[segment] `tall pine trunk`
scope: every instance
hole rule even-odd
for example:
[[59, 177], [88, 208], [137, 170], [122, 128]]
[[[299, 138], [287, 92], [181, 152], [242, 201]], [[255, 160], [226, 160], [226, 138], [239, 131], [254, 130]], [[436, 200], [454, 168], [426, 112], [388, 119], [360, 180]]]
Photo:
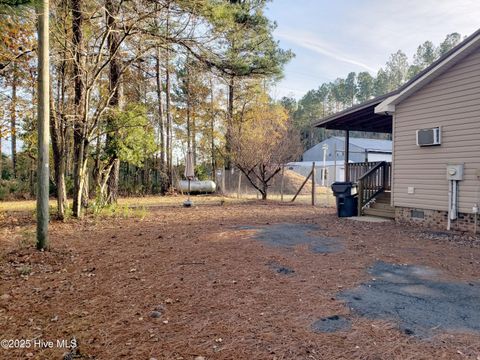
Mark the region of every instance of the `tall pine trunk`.
[[17, 106], [17, 80], [18, 82], [17, 65], [15, 61], [13, 65], [12, 78], [12, 85], [11, 102], [10, 119], [11, 147], [12, 161], [13, 177], [16, 178], [17, 172], [17, 162], [16, 139], [17, 139], [16, 132], [16, 128]]
[[162, 93], [161, 71], [160, 66], [160, 48], [157, 48], [156, 61], [156, 86], [157, 90], [158, 112], [159, 131], [160, 143], [160, 171], [165, 171], [165, 141], [163, 112]]
[[75, 126], [74, 131], [74, 149], [73, 153], [74, 157], [73, 164], [73, 206], [72, 211], [74, 216], [78, 218], [82, 217], [83, 197], [84, 191], [84, 187], [86, 184], [86, 171], [83, 169], [86, 169], [85, 148], [84, 135], [82, 134], [82, 130], [80, 126]]
[[[167, 44], [165, 66], [166, 76], [166, 140], [167, 163], [168, 183], [169, 187], [173, 186], [173, 130], [172, 117], [170, 105], [171, 90], [170, 69], [170, 49]], [[170, 34], [170, 1], [167, 6], [166, 29], [166, 33], [168, 37]]]
[[[110, 62], [109, 85], [110, 91], [113, 95], [109, 102], [109, 107], [114, 110], [121, 110], [122, 106], [122, 98], [121, 71], [120, 60], [118, 54], [118, 49], [120, 40], [117, 29], [115, 17], [118, 13], [118, 5], [113, 3], [113, 0], [106, 0], [105, 4], [106, 10], [106, 20], [109, 31], [108, 40], [109, 54], [111, 58]], [[107, 134], [106, 145], [107, 149], [113, 150], [112, 160], [113, 166], [108, 175], [107, 198], [107, 203], [116, 203], [118, 199], [118, 193], [120, 169], [120, 161], [117, 149], [113, 149], [113, 144], [118, 131], [112, 131]], [[107, 127], [111, 129], [115, 126], [111, 113], [107, 121]]]
[[234, 124], [234, 91], [235, 81], [233, 76], [231, 76], [228, 87], [228, 104], [227, 121], [227, 125], [225, 139], [225, 153], [226, 151], [225, 167], [229, 170], [231, 167], [232, 135], [233, 128]]
[[215, 144], [215, 109], [214, 100], [213, 83], [211, 79], [210, 81], [210, 94], [211, 98], [210, 105], [210, 113], [211, 111], [210, 118], [210, 138], [211, 156], [212, 176], [212, 180], [214, 180], [215, 182], [216, 176], [216, 167]]
[[166, 143], [167, 161], [168, 183], [169, 187], [173, 185], [173, 164], [172, 157], [173, 153], [172, 148], [172, 139], [173, 141], [172, 132], [173, 132], [172, 125], [172, 120], [170, 104], [170, 97], [171, 85], [170, 80], [169, 57], [169, 52], [167, 48], [166, 71], [166, 115], [167, 119], [166, 130]]
[[74, 101], [75, 119], [73, 129], [74, 148], [73, 153], [73, 178], [74, 182], [73, 187], [73, 215], [76, 217], [82, 217], [82, 199], [86, 178], [86, 144], [87, 146], [86, 135], [85, 112], [84, 107], [85, 87], [83, 71], [85, 61], [83, 53], [83, 5], [82, 0], [71, 0], [72, 20], [72, 39], [74, 59], [73, 66], [74, 88]]
[[62, 221], [65, 217], [65, 211], [67, 198], [66, 193], [65, 175], [66, 167], [65, 141], [64, 134], [62, 130], [62, 123], [65, 121], [60, 121], [55, 109], [52, 95], [50, 90], [50, 129], [52, 145], [52, 149], [54, 164], [54, 173], [56, 186], [57, 204], [57, 217]]
[[[65, 218], [65, 212], [68, 207], [68, 202], [65, 177], [67, 171], [69, 155], [69, 148], [68, 133], [71, 128], [69, 122], [65, 117], [66, 99], [66, 79], [67, 69], [66, 50], [68, 47], [68, 41], [65, 35], [64, 44], [64, 48], [62, 51], [61, 60], [58, 66], [57, 95], [56, 107], [53, 106], [53, 95], [50, 93], [51, 101], [51, 114], [54, 114], [53, 119], [51, 115], [51, 120], [55, 120], [53, 124], [51, 123], [52, 144], [54, 163], [55, 178], [57, 189], [57, 217], [62, 220]], [[62, 1], [61, 6], [58, 10], [60, 15], [66, 15], [68, 11], [68, 5], [66, 1]], [[66, 23], [63, 25], [66, 27]]]

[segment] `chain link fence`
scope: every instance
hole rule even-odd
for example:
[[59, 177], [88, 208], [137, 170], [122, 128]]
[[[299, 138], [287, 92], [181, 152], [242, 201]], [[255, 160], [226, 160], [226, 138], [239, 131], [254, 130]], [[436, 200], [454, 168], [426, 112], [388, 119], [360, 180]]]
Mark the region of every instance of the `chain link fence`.
[[[309, 172], [305, 175], [292, 170], [285, 166], [282, 171], [276, 174], [269, 183], [268, 194], [268, 199], [278, 201], [291, 202], [296, 194], [295, 203], [312, 204], [312, 177], [307, 179]], [[228, 170], [219, 169], [216, 173], [216, 182], [218, 191], [230, 197], [235, 197], [241, 199], [261, 199], [261, 194], [251, 183], [247, 177], [238, 169], [233, 168]], [[327, 182], [323, 181], [324, 185], [322, 187], [322, 175], [327, 176], [327, 175], [320, 166], [315, 166], [315, 205], [328, 207], [335, 206], [335, 198], [329, 186], [326, 186]], [[255, 184], [260, 187], [260, 181]]]

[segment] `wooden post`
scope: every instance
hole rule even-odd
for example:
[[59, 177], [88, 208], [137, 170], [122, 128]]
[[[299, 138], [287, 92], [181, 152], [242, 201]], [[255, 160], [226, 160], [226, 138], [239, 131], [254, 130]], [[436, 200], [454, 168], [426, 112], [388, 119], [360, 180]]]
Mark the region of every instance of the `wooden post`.
[[242, 173], [239, 169], [238, 181], [237, 192], [237, 199], [241, 198], [240, 197], [241, 185], [241, 181]]
[[327, 187], [324, 189], [325, 193], [325, 207], [328, 207], [329, 205], [329, 187]]
[[337, 180], [337, 151], [336, 142], [334, 142], [333, 146], [334, 148], [334, 152], [333, 150], [334, 156], [334, 172], [333, 181], [336, 182]]
[[283, 203], [284, 197], [284, 165], [282, 165], [281, 176], [281, 186], [280, 190], [281, 196], [281, 200]]
[[316, 172], [315, 167], [315, 162], [313, 162], [312, 165], [312, 178], [311, 176], [312, 182], [311, 181], [312, 191], [312, 206], [315, 206], [316, 202], [316, 192], [315, 175]]
[[358, 216], [362, 216], [363, 200], [363, 181], [361, 180], [359, 181], [358, 182], [358, 190], [357, 188], [358, 194]]
[[49, 63], [49, 0], [42, 0], [37, 11], [39, 16], [38, 23], [38, 125], [38, 160], [37, 179], [38, 183], [37, 196], [37, 249], [42, 250], [48, 248], [49, 197], [49, 113], [49, 87], [50, 83], [49, 76], [50, 72]]
[[384, 162], [383, 161], [382, 172], [383, 177], [382, 179], [383, 183], [382, 184], [383, 190], [387, 189], [388, 185], [388, 163]]
[[349, 170], [349, 130], [345, 130], [345, 134], [344, 153], [344, 157], [345, 177], [344, 177], [346, 182], [350, 181]]

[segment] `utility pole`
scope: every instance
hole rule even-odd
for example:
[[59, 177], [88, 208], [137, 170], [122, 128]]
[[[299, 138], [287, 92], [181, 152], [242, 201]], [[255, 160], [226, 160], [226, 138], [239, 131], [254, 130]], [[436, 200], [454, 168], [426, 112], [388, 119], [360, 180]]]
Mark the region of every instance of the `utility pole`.
[[37, 175], [38, 179], [37, 200], [37, 249], [43, 250], [48, 248], [49, 197], [49, 100], [49, 18], [49, 0], [42, 0], [37, 9], [38, 19], [38, 164]]
[[326, 160], [328, 148], [328, 144], [324, 144], [322, 147], [323, 153], [323, 161], [322, 176], [322, 180], [321, 182], [322, 186], [325, 186], [325, 179], [327, 176]]

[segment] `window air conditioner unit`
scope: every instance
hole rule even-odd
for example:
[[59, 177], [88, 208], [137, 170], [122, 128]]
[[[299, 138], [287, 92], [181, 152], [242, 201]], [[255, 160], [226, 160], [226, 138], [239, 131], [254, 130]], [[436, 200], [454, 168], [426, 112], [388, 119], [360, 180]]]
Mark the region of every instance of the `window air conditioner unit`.
[[417, 146], [423, 147], [426, 146], [433, 146], [440, 145], [441, 143], [441, 132], [440, 127], [436, 127], [434, 128], [417, 130], [416, 133]]

